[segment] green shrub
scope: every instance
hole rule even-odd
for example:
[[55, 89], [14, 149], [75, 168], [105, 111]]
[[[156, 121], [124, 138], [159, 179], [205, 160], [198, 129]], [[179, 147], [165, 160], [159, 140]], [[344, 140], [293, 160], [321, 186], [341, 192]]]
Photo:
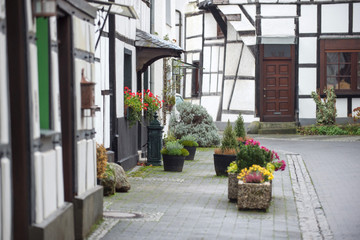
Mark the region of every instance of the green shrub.
[[240, 113], [236, 121], [235, 122], [235, 126], [234, 130], [236, 135], [236, 137], [240, 137], [245, 138], [246, 134], [244, 125], [244, 121], [242, 116], [241, 113]]
[[188, 102], [184, 102], [176, 107], [179, 112], [179, 120], [178, 122], [174, 116], [171, 117], [169, 127], [174, 134], [175, 138], [181, 139], [183, 136], [190, 135], [194, 136], [197, 140], [197, 143], [202, 147], [209, 147], [219, 145], [220, 139], [215, 125], [212, 118], [208, 113], [205, 108], [199, 105], [192, 104]]
[[250, 144], [246, 145], [240, 145], [240, 149], [238, 153], [237, 152], [237, 157], [236, 161], [238, 166], [238, 169], [241, 169], [248, 168], [255, 164], [260, 166], [265, 167], [268, 162], [271, 162], [271, 152], [266, 151], [265, 149], [261, 149], [259, 145], [255, 144]]
[[227, 149], [236, 149], [237, 145], [238, 145], [236, 139], [235, 133], [232, 128], [232, 125], [231, 125], [229, 120], [228, 119], [227, 125], [225, 129], [223, 134], [223, 138], [221, 142], [221, 150], [223, 151]]
[[337, 113], [336, 112], [336, 97], [334, 88], [329, 88], [331, 89], [325, 89], [324, 92], [326, 96], [323, 100], [321, 99], [319, 91], [317, 92], [312, 92], [311, 95], [315, 102], [317, 107], [316, 112], [316, 114], [317, 124], [322, 125], [331, 125], [335, 123]]
[[166, 142], [165, 147], [161, 150], [161, 154], [166, 155], [170, 155], [185, 156], [189, 155], [189, 152], [185, 149], [184, 148], [182, 144], [181, 144], [177, 141], [168, 141], [170, 142]]
[[195, 137], [191, 135], [185, 135], [187, 136], [183, 136], [179, 141], [183, 146], [192, 147], [197, 147], [199, 146], [197, 142]]

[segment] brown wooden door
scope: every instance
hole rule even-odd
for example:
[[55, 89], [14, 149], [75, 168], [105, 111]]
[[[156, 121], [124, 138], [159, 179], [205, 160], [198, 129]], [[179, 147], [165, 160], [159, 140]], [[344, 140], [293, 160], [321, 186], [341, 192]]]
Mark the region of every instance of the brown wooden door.
[[269, 60], [263, 59], [262, 76], [262, 92], [261, 96], [262, 108], [261, 121], [268, 122], [277, 122], [294, 121], [294, 107], [293, 100], [294, 96], [293, 94], [292, 63], [291, 59], [287, 60], [277, 60], [273, 59]]

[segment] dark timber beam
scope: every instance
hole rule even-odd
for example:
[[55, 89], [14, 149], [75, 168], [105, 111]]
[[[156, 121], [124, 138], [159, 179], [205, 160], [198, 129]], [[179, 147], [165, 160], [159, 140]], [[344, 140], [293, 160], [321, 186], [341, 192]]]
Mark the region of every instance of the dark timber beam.
[[215, 6], [212, 5], [208, 7], [208, 9], [212, 14], [219, 26], [225, 37], [226, 35], [227, 37], [227, 25], [225, 21], [221, 15], [218, 8]]

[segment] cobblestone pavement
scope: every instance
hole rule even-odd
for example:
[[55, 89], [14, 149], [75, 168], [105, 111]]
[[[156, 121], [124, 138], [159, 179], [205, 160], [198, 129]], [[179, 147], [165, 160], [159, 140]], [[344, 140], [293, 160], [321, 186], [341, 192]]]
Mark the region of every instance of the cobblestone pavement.
[[[267, 136], [256, 136], [256, 139], [269, 148], [288, 152], [289, 154], [298, 153], [301, 161], [294, 161], [294, 163], [303, 161], [304, 168], [306, 168], [311, 178], [309, 180], [314, 187], [315, 192], [318, 199], [319, 207], [315, 207], [316, 211], [320, 212], [318, 221], [321, 225], [321, 214], [324, 213], [325, 215], [334, 239], [359, 239], [360, 233], [360, 187], [359, 189], [360, 181], [359, 175], [360, 163], [360, 136], [301, 136], [293, 135], [283, 136], [279, 135]], [[325, 239], [329, 239], [328, 235]]]
[[[298, 239], [302, 238], [296, 204], [291, 182], [289, 167], [283, 172], [276, 172], [273, 182], [273, 196], [271, 205], [267, 212], [249, 211], [238, 211], [235, 203], [229, 202], [227, 196], [227, 178], [215, 176], [213, 161], [213, 149], [197, 151], [195, 161], [186, 161], [182, 173], [171, 172], [164, 172], [162, 167], [152, 167], [143, 172], [141, 177], [130, 177], [132, 188], [128, 193], [118, 193], [112, 197], [105, 197], [104, 202], [105, 215], [108, 211], [119, 211], [121, 218], [112, 218], [104, 217], [104, 221], [96, 231], [91, 235], [89, 239]], [[287, 157], [280, 153], [283, 160]], [[133, 213], [129, 215], [124, 213]]]

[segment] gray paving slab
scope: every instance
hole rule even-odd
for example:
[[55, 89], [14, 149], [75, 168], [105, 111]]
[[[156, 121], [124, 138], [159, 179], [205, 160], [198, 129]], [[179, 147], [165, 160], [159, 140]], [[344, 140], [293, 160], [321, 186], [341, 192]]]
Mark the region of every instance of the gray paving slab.
[[[197, 151], [195, 161], [186, 161], [182, 173], [164, 172], [161, 167], [153, 167], [151, 172], [143, 178], [130, 178], [132, 189], [127, 193], [118, 193], [112, 197], [105, 197], [104, 202], [104, 210], [108, 211], [115, 210], [128, 213], [130, 212], [144, 215], [144, 218], [136, 219], [111, 219], [105, 218], [103, 224], [88, 239], [301, 239], [301, 232], [296, 208], [296, 204], [292, 189], [290, 174], [288, 169], [283, 172], [276, 172], [273, 182], [273, 200], [267, 212], [248, 211], [238, 211], [235, 203], [229, 202], [227, 196], [227, 177], [216, 177], [213, 164], [213, 149], [206, 151]], [[285, 160], [285, 155], [280, 156]]]

